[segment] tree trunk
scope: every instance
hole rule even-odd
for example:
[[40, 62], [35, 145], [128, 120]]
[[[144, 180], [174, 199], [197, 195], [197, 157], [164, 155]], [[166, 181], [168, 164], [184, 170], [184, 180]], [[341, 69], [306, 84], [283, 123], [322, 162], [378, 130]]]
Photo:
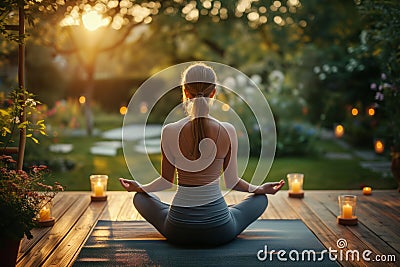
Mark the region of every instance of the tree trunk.
[[[18, 76], [19, 90], [25, 90], [25, 80], [24, 82], [25, 77], [24, 73], [25, 61], [24, 52], [25, 54], [25, 50], [24, 39], [23, 41], [25, 31], [24, 20], [24, 1], [19, 3], [19, 36], [20, 40], [18, 52]], [[22, 170], [23, 166], [25, 148], [26, 138], [26, 128], [22, 127], [19, 131], [20, 131], [20, 135], [18, 149], [17, 170]], [[25, 104], [23, 104], [20, 113], [20, 121], [25, 123], [26, 119]], [[26, 101], [24, 92], [22, 98], [23, 103]]]

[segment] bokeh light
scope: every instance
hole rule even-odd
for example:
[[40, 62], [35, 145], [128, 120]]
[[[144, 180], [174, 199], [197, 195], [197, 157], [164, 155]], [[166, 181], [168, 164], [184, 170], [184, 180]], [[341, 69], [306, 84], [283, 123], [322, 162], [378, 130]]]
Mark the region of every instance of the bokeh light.
[[335, 135], [335, 137], [340, 138], [344, 135], [344, 128], [343, 126], [339, 124], [339, 125], [336, 126], [334, 131]]
[[84, 104], [86, 101], [86, 97], [84, 96], [80, 96], [78, 100], [80, 104]]
[[125, 115], [126, 114], [128, 109], [127, 108], [126, 106], [121, 106], [119, 110], [119, 111], [121, 115]]
[[110, 23], [109, 19], [104, 19], [101, 14], [100, 14], [95, 10], [89, 10], [82, 15], [82, 21], [85, 28], [90, 31], [94, 31], [101, 27], [106, 26]]
[[374, 149], [377, 154], [380, 154], [384, 152], [384, 144], [381, 140], [377, 139], [376, 141], [375, 139], [374, 145]]
[[370, 116], [374, 116], [375, 114], [375, 109], [373, 108], [369, 108], [368, 111], [368, 115]]

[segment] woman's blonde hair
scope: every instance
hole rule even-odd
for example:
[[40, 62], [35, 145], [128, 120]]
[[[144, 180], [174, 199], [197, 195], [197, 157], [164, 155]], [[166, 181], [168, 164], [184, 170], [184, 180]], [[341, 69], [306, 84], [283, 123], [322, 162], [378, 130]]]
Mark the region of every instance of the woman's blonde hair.
[[183, 72], [181, 86], [182, 84], [182, 92], [185, 109], [191, 120], [192, 132], [194, 142], [193, 155], [196, 159], [200, 157], [199, 145], [200, 141], [205, 137], [205, 126], [207, 122], [206, 117], [209, 112], [209, 106], [208, 101], [216, 86], [216, 74], [212, 68], [203, 63], [197, 63], [190, 66]]

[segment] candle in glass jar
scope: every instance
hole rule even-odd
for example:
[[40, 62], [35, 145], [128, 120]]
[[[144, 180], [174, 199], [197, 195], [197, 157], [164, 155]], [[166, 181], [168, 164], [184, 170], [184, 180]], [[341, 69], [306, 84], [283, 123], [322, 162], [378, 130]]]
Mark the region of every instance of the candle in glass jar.
[[372, 188], [370, 187], [364, 187], [363, 190], [363, 194], [366, 195], [371, 195], [372, 193]]
[[299, 188], [301, 188], [300, 183], [296, 178], [291, 184], [293, 194], [294, 193], [300, 193], [301, 189]]
[[352, 206], [348, 204], [345, 204], [344, 206], [343, 204], [342, 211], [343, 218], [352, 218]]
[[94, 185], [94, 195], [97, 196], [103, 196], [104, 192], [104, 189], [102, 184], [100, 181], [98, 182]]
[[39, 221], [43, 221], [50, 220], [50, 208], [49, 208], [45, 206], [45, 207], [42, 208], [39, 212]]

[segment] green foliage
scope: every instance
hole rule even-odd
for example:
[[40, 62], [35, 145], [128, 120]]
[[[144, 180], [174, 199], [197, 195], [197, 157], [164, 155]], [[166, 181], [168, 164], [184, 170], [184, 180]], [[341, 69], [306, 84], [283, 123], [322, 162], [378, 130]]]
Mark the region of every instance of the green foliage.
[[52, 131], [54, 135], [54, 132], [58, 132], [58, 134], [62, 134], [63, 131], [69, 131], [75, 129], [80, 129], [84, 128], [85, 122], [84, 124], [83, 109], [82, 104], [79, 103], [77, 99], [69, 98], [66, 100], [62, 100], [56, 101], [53, 107], [47, 111], [47, 121], [50, 126], [51, 124]]
[[375, 93], [375, 97], [377, 109], [380, 112], [379, 117], [379, 124], [377, 132], [377, 137], [381, 137], [386, 141], [386, 145], [396, 151], [400, 151], [400, 93], [400, 84], [396, 84], [388, 80], [386, 74], [382, 73], [380, 82], [378, 84], [374, 83], [371, 84], [371, 88]]
[[378, 60], [381, 74], [379, 79], [379, 72], [375, 76], [375, 81], [371, 81], [371, 88], [375, 93], [376, 105], [380, 113], [378, 130], [377, 134], [384, 137], [388, 146], [397, 151], [400, 150], [400, 58], [400, 2], [395, 0], [381, 1], [364, 0], [358, 7], [365, 23], [365, 35], [360, 45], [364, 56], [373, 56]]
[[53, 185], [47, 185], [46, 174], [46, 166], [33, 166], [29, 172], [22, 171], [16, 171], [11, 165], [16, 162], [9, 156], [0, 156], [0, 162], [0, 229], [4, 229], [0, 233], [0, 237], [5, 238], [9, 238], [17, 240], [22, 238], [24, 234], [28, 239], [32, 239], [31, 229], [37, 225], [35, 219], [43, 206], [54, 198], [56, 192], [64, 190], [58, 182]]
[[38, 18], [40, 13], [43, 13], [56, 10], [58, 6], [57, 3], [52, 0], [30, 1], [32, 0], [3, 0], [0, 4], [0, 33], [5, 39], [19, 43], [23, 43], [27, 35], [20, 36], [19, 34], [8, 29], [7, 26], [12, 25], [18, 25], [18, 17], [14, 14], [18, 13], [20, 8], [22, 8], [24, 12], [24, 17], [28, 22], [29, 25], [33, 25]]
[[399, 84], [400, 79], [399, 75], [400, 71], [400, 2], [396, 0], [365, 0], [357, 7], [363, 17], [363, 21], [365, 24], [365, 30], [367, 34], [365, 37], [365, 43], [360, 44], [368, 46], [367, 52], [375, 56], [380, 60], [382, 71], [386, 73], [390, 79], [393, 79], [396, 84]]
[[345, 131], [345, 138], [352, 146], [360, 148], [371, 148], [373, 143], [373, 139], [374, 137], [372, 129], [372, 119], [366, 115], [361, 114], [354, 118], [349, 116], [348, 117], [343, 124]]
[[279, 123], [277, 131], [278, 135], [277, 140], [277, 149], [276, 154], [278, 157], [287, 156], [298, 156], [311, 155], [316, 152], [313, 141], [316, 139], [316, 132], [309, 126], [304, 125], [293, 122], [286, 122]]
[[[33, 142], [38, 143], [38, 139], [34, 136], [38, 133], [46, 136], [46, 126], [38, 107], [41, 103], [35, 100], [33, 94], [22, 88], [18, 88], [10, 92], [9, 98], [4, 97], [0, 98], [0, 131], [1, 135], [0, 140], [0, 144], [5, 147], [14, 142], [15, 135], [20, 132], [18, 130], [25, 128], [27, 133], [26, 137], [32, 140]], [[26, 115], [26, 120], [22, 120], [21, 113], [24, 111]]]
[[[56, 183], [52, 186], [47, 184], [47, 177], [46, 166], [33, 166], [28, 173], [22, 170], [15, 170], [14, 161], [11, 156], [2, 155], [0, 158], [0, 215], [1, 219], [0, 224], [0, 229], [8, 229], [0, 232], [0, 237], [11, 238], [16, 240], [21, 239], [25, 234], [27, 238], [32, 238], [31, 229], [36, 226], [35, 218], [42, 207], [54, 197], [56, 192], [64, 189], [60, 184]], [[46, 135], [46, 127], [38, 109], [40, 103], [33, 98], [33, 95], [23, 88], [17, 88], [11, 92], [10, 97], [7, 99], [3, 96], [0, 109], [1, 145], [5, 148], [11, 143], [13, 143], [17, 133], [22, 129], [26, 130], [26, 137], [31, 139], [35, 143], [39, 143], [34, 134]]]

